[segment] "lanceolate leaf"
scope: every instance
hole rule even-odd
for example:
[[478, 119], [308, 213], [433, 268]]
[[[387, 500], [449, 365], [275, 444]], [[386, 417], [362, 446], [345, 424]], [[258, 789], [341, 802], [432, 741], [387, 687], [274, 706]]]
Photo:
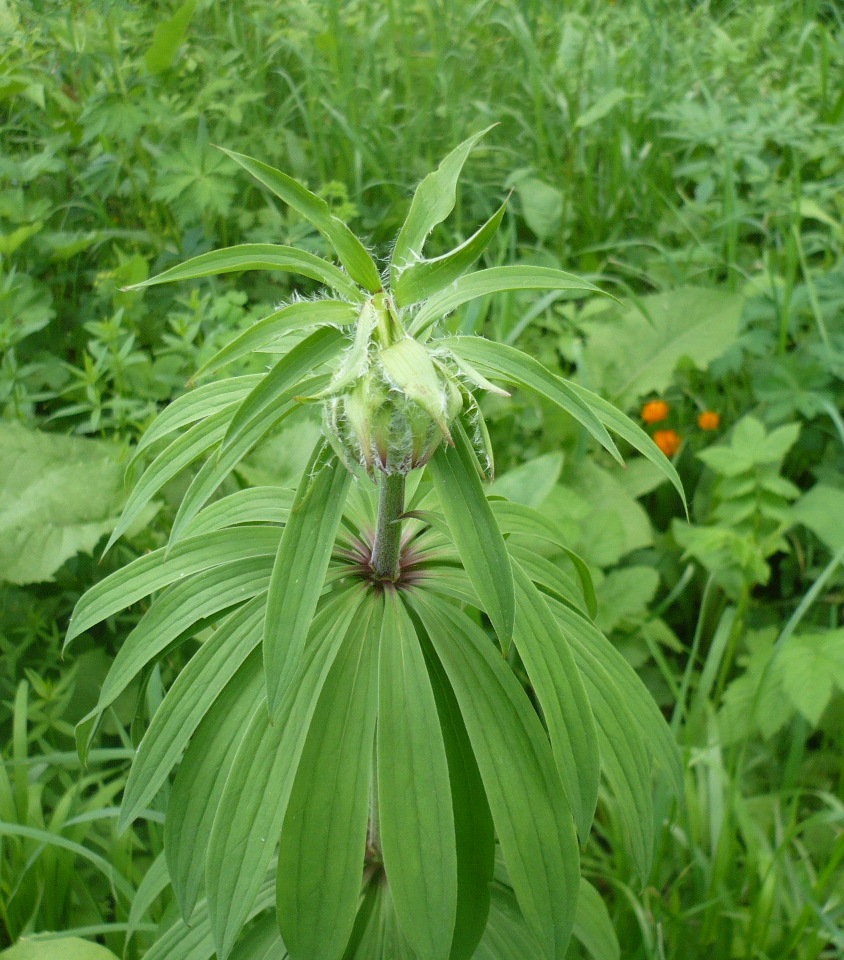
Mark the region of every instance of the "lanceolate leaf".
[[[232, 472], [246, 455], [269, 433], [298, 408], [291, 398], [292, 388], [265, 407], [239, 433], [235, 441], [227, 446], [225, 450], [209, 458], [197, 473], [184, 495], [171, 527], [170, 546], [188, 535], [195, 518], [223, 482]], [[317, 389], [327, 381], [326, 375], [299, 382], [299, 387]]]
[[241, 560], [275, 555], [281, 533], [278, 529], [261, 526], [243, 526], [233, 529], [220, 531], [183, 541], [165, 558], [164, 548], [143, 555], [98, 583], [85, 594], [76, 605], [70, 621], [65, 646], [86, 630], [143, 598], [177, 580], [208, 569]]
[[358, 314], [359, 307], [346, 301], [326, 299], [322, 300], [297, 302], [283, 307], [249, 327], [228, 343], [198, 369], [193, 379], [199, 379], [209, 371], [215, 371], [237, 359], [270, 346], [289, 333], [320, 325], [344, 326], [353, 323]]
[[244, 400], [233, 417], [222, 446], [222, 452], [235, 443], [239, 435], [243, 431], [265, 411], [298, 391], [293, 388], [304, 386], [300, 382], [305, 375], [314, 371], [318, 366], [339, 354], [344, 340], [342, 333], [330, 326], [319, 329], [298, 344], [280, 359], [273, 368]]
[[156, 794], [181, 755], [196, 727], [247, 656], [258, 644], [263, 603], [259, 598], [247, 604], [231, 616], [198, 651], [177, 678], [156, 713], [140, 745], [125, 788], [119, 823], [121, 830], [130, 824]]
[[[156, 941], [144, 956], [144, 960], [209, 960], [216, 956], [207, 901], [202, 901], [198, 906], [189, 924], [178, 918]], [[244, 917], [244, 922], [272, 907], [274, 896], [274, 878], [266, 878], [263, 872], [257, 883], [251, 906]], [[284, 960], [287, 953], [283, 953], [277, 960]]]
[[278, 870], [277, 905], [279, 924], [285, 944], [297, 960], [341, 960], [353, 927], [359, 899], [369, 816], [373, 747], [377, 707], [378, 653], [383, 617], [383, 598], [369, 593], [353, 628], [348, 634], [327, 677], [312, 719], [290, 796], [281, 833]]
[[274, 270], [300, 274], [325, 284], [351, 300], [361, 302], [364, 298], [357, 286], [341, 270], [317, 256], [288, 246], [267, 244], [243, 244], [202, 254], [142, 282], [132, 285], [126, 289], [135, 290], [154, 285], [228, 273], [256, 270]]
[[567, 546], [565, 535], [553, 519], [543, 516], [540, 512], [522, 504], [493, 498], [490, 502], [497, 521], [503, 533], [521, 535], [529, 538], [546, 540], [559, 548], [572, 563], [580, 581], [582, 593], [590, 616], [595, 616], [597, 612], [597, 603], [593, 581], [588, 567], [584, 560]]
[[432, 260], [420, 260], [401, 271], [393, 288], [394, 297], [397, 306], [404, 307], [421, 301], [445, 288], [459, 277], [479, 258], [490, 242], [497, 231], [506, 209], [506, 201], [488, 221], [463, 243], [448, 253]]
[[133, 453], [129, 466], [136, 461], [139, 455], [157, 441], [186, 425], [203, 419], [227, 407], [231, 407], [243, 400], [262, 379], [264, 375], [247, 375], [200, 386], [179, 397], [160, 413], [143, 435]]
[[598, 287], [574, 275], [550, 268], [530, 266], [500, 266], [478, 271], [459, 278], [448, 287], [434, 294], [420, 308], [409, 328], [409, 333], [414, 336], [422, 334], [433, 324], [461, 305], [474, 299], [502, 292], [523, 289], [542, 289], [586, 291], [592, 293], [604, 293]]
[[684, 786], [682, 756], [669, 726], [647, 688], [625, 658], [595, 626], [576, 612], [550, 600], [551, 609], [558, 618], [571, 642], [577, 660], [581, 653], [600, 664], [602, 668], [612, 679], [612, 683], [623, 699], [628, 704], [650, 753], [668, 776], [675, 796], [682, 798]]
[[421, 637], [444, 740], [450, 777], [457, 856], [457, 916], [449, 960], [471, 960], [487, 923], [495, 859], [495, 834], [493, 822], [481, 776], [454, 692], [450, 685], [445, 672], [425, 635]]
[[351, 624], [357, 615], [366, 592], [355, 586], [333, 597], [318, 614], [307, 642], [298, 674], [276, 714], [271, 719], [264, 700], [260, 702], [245, 732], [222, 792], [209, 839], [206, 866], [206, 883], [217, 952], [222, 959], [228, 955], [252, 907], [265, 871], [274, 852], [307, 732], [323, 683]]
[[387, 879], [402, 929], [421, 960], [445, 960], [448, 956], [455, 924], [458, 880], [451, 790], [445, 748], [436, 705], [420, 644], [407, 611], [394, 591], [385, 593], [385, 614], [380, 646], [377, 763], [381, 841]]
[[226, 778], [232, 765], [237, 748], [261, 699], [264, 682], [260, 653], [255, 649], [246, 659], [208, 711], [197, 728], [185, 753], [169, 795], [164, 830], [164, 841], [168, 871], [183, 918], [187, 921], [193, 913], [203, 881], [209, 834]]
[[134, 487], [105, 548], [105, 553], [138, 518], [142, 511], [163, 486], [221, 440], [225, 433], [231, 414], [229, 410], [223, 409], [198, 422], [172, 442], [152, 461]]
[[492, 127], [488, 127], [469, 138], [448, 154], [435, 171], [426, 176], [416, 189], [409, 212], [396, 241], [391, 261], [391, 284], [395, 285], [401, 270], [409, 264], [421, 258], [425, 241], [433, 228], [444, 220], [454, 208], [456, 196], [456, 185], [465, 161], [475, 145]]
[[505, 544], [481, 485], [470, 444], [461, 424], [454, 423], [454, 448], [441, 447], [428, 464], [439, 501], [467, 573], [502, 644], [506, 647], [512, 635], [515, 607], [512, 572]]
[[656, 465], [677, 491], [688, 513], [687, 502], [681, 479], [673, 465], [652, 440], [642, 429], [608, 401], [578, 384], [572, 382], [568, 384], [582, 400], [591, 407], [602, 423], [629, 443], [646, 458]]
[[381, 289], [381, 280], [377, 267], [359, 239], [352, 233], [348, 226], [332, 214], [327, 203], [287, 175], [253, 158], [221, 148], [231, 158], [266, 186], [277, 196], [313, 224], [333, 246], [341, 262], [353, 280], [374, 294]]
[[643, 883], [650, 869], [654, 836], [654, 815], [648, 755], [634, 715], [628, 705], [628, 701], [605, 666], [603, 660], [592, 653], [582, 641], [583, 631], [567, 617], [573, 611], [549, 598], [548, 604], [560, 621], [571, 645], [572, 652], [583, 679], [598, 729], [602, 771], [617, 801], [619, 816], [626, 829], [624, 835]]
[[304, 645], [324, 582], [351, 477], [324, 442], [320, 440], [304, 472], [288, 520], [281, 537], [270, 583], [264, 629], [263, 652], [269, 710], [273, 713], [296, 672]]
[[185, 537], [197, 536], [227, 527], [247, 523], [268, 523], [280, 525], [286, 522], [293, 499], [293, 491], [287, 488], [272, 486], [261, 486], [239, 490], [209, 504], [194, 518], [185, 531]]
[[581, 878], [577, 913], [575, 921], [574, 934], [590, 954], [594, 960], [620, 960], [621, 956], [619, 944], [607, 907], [597, 890], [585, 879]]
[[574, 417], [617, 461], [622, 462], [621, 457], [613, 441], [589, 404], [582, 399], [572, 384], [548, 371], [542, 364], [526, 354], [512, 347], [477, 337], [455, 337], [442, 340], [442, 344], [480, 369], [484, 374], [528, 390], [560, 407]]
[[565, 638], [542, 596], [518, 564], [513, 564], [516, 589], [516, 614], [514, 640], [542, 709], [559, 775], [583, 845], [588, 837], [597, 800], [600, 770], [597, 733], [590, 705], [580, 675]]
[[272, 560], [266, 557], [248, 558], [205, 571], [192, 577], [180, 580], [159, 597], [145, 614], [135, 629], [129, 634], [116, 656], [101, 689], [97, 704], [80, 722], [77, 728], [77, 742], [83, 762], [98, 719], [144, 668], [199, 621], [211, 617], [226, 608], [245, 601], [268, 588]]
[[457, 698], [489, 801], [497, 834], [519, 904], [546, 960], [563, 960], [572, 930], [579, 884], [579, 858], [575, 828], [567, 806], [559, 802], [562, 789], [544, 730], [521, 685], [484, 634], [466, 615], [446, 600], [414, 590], [408, 596], [421, 619]]

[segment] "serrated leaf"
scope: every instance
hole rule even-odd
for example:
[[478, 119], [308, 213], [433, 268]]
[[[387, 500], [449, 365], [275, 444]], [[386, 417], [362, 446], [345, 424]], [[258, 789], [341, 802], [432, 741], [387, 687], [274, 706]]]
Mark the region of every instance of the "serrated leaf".
[[66, 560], [80, 552], [90, 553], [103, 536], [112, 530], [124, 500], [119, 449], [112, 444], [93, 440], [60, 436], [29, 430], [15, 423], [0, 423], [0, 447], [3, 453], [0, 463], [0, 581], [22, 584], [48, 581]]
[[320, 325], [345, 326], [354, 322], [358, 315], [359, 307], [346, 301], [326, 299], [322, 300], [297, 302], [286, 306], [256, 322], [230, 341], [196, 371], [193, 379], [198, 379], [210, 371], [216, 372], [219, 368], [253, 352], [258, 352], [290, 333]]
[[332, 214], [327, 203], [287, 175], [250, 157], [221, 148], [223, 152], [265, 185], [278, 197], [314, 225], [333, 247], [346, 270], [354, 281], [373, 293], [381, 290], [381, 279], [375, 263], [361, 242], [344, 223]]
[[263, 605], [260, 597], [245, 605], [229, 617], [202, 646], [178, 676], [154, 715], [135, 756], [125, 788], [118, 827], [121, 831], [131, 824], [156, 794], [177, 762], [195, 730], [219, 694], [223, 691], [245, 659], [258, 646]]
[[705, 369], [709, 362], [720, 356], [736, 340], [744, 300], [737, 294], [715, 289], [685, 287], [639, 298], [634, 305], [623, 309], [613, 308], [598, 315], [587, 329], [587, 342], [583, 355], [583, 367], [592, 385], [625, 409], [630, 407], [638, 398], [651, 392], [662, 393], [673, 381], [674, 372], [680, 359], [688, 358], [697, 369]]
[[809, 722], [813, 727], [817, 726], [830, 700], [834, 684], [844, 689], [844, 628], [818, 633], [804, 634], [792, 637], [779, 653], [776, 669], [783, 690], [793, 705]]
[[415, 262], [400, 271], [392, 289], [396, 306], [405, 307], [424, 300], [443, 289], [456, 280], [479, 258], [491, 241], [497, 231], [505, 212], [507, 203], [506, 201], [471, 237], [449, 252], [437, 258]]
[[300, 960], [340, 960], [351, 934], [358, 905], [367, 838], [374, 736], [377, 711], [377, 664], [383, 613], [382, 598], [369, 594], [353, 628], [338, 653], [319, 696], [291, 792], [281, 832], [277, 881], [277, 906], [279, 925], [287, 948]]
[[444, 338], [440, 343], [477, 366], [486, 374], [509, 384], [526, 389], [558, 406], [576, 419], [619, 462], [623, 461], [614, 443], [589, 403], [584, 401], [570, 382], [553, 374], [534, 358], [512, 347], [477, 337]]
[[449, 602], [415, 590], [407, 595], [422, 622], [453, 687], [483, 780], [498, 837], [521, 909], [547, 960], [564, 960], [573, 925], [579, 882], [579, 860], [576, 834], [569, 810], [558, 802], [561, 786], [548, 742], [539, 720], [522, 687], [484, 634], [468, 617]]
[[321, 439], [317, 445], [305, 470], [294, 500], [290, 515], [281, 537], [273, 568], [267, 601], [263, 641], [263, 655], [269, 711], [273, 714], [297, 671], [302, 652], [320, 596], [342, 514], [351, 476]]
[[395, 593], [385, 593], [385, 609], [379, 656], [377, 762], [380, 832], [386, 875], [402, 930], [421, 960], [445, 960], [448, 956], [455, 924], [457, 901], [457, 865], [451, 790], [445, 749], [437, 708], [420, 644], [409, 615]]
[[466, 140], [448, 154], [436, 170], [426, 176], [416, 189], [408, 214], [397, 238], [391, 259], [390, 273], [391, 285], [395, 286], [400, 270], [421, 257], [425, 241], [433, 228], [444, 220], [454, 208], [456, 197], [456, 185], [466, 159], [475, 145], [492, 127], [488, 127]]
[[600, 770], [600, 761], [595, 723], [583, 683], [564, 634], [560, 629], [542, 596], [518, 564], [514, 564], [514, 577], [516, 589], [516, 617], [514, 631], [514, 641], [543, 712], [558, 773], [583, 846], [588, 837], [597, 801]]
[[432, 324], [463, 304], [475, 299], [507, 291], [541, 289], [582, 291], [610, 296], [594, 285], [576, 276], [557, 269], [531, 266], [501, 266], [478, 271], [455, 280], [447, 289], [435, 294], [421, 306], [409, 328], [411, 336], [418, 336], [426, 331]]
[[351, 300], [361, 302], [364, 298], [358, 287], [340, 270], [328, 262], [312, 254], [284, 245], [250, 243], [213, 251], [198, 256], [139, 283], [130, 285], [126, 290], [136, 290], [159, 284], [218, 275], [233, 272], [260, 270], [291, 272], [319, 281]]
[[274, 853], [305, 739], [319, 695], [329, 671], [364, 598], [364, 591], [355, 587], [332, 598], [318, 614], [307, 642], [298, 675], [275, 716], [271, 718], [263, 700], [256, 705], [256, 711], [244, 734], [223, 789], [209, 839], [206, 863], [206, 883], [215, 944], [220, 958], [228, 955], [253, 906], [264, 873]]
[[470, 444], [460, 423], [454, 425], [454, 448], [439, 448], [428, 465], [440, 505], [468, 576], [503, 646], [507, 646], [511, 638], [515, 613], [514, 587], [507, 549], [481, 485]]

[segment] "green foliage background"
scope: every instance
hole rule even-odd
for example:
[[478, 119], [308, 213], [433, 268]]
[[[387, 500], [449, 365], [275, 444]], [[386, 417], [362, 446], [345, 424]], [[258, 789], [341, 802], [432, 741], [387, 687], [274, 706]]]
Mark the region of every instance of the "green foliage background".
[[[638, 457], [620, 470], [562, 416], [526, 397], [484, 405], [498, 454], [499, 490], [542, 511], [586, 558], [598, 583], [599, 623], [648, 682], [686, 751], [686, 803], [675, 809], [655, 783], [656, 857], [644, 887], [626, 853], [624, 827], [606, 796], [583, 863], [609, 908], [624, 957], [832, 957], [844, 950], [842, 873], [842, 518], [844, 514], [844, 267], [844, 51], [840, 5], [832, 2], [540, 2], [407, 2], [78, 3], [0, 2], [0, 404], [0, 580], [0, 727], [5, 745], [0, 773], [0, 945], [46, 931], [72, 931], [138, 957], [176, 910], [162, 882], [160, 804], [141, 825], [118, 837], [116, 813], [133, 744], [181, 663], [165, 659], [117, 701], [83, 772], [75, 753], [71, 727], [94, 705], [101, 678], [139, 612], [117, 616], [81, 640], [72, 659], [59, 661], [60, 640], [76, 598], [97, 579], [161, 542], [190, 476], [176, 477], [103, 563], [90, 555], [122, 505], [117, 478], [142, 430], [223, 342], [294, 294], [285, 280], [257, 273], [127, 293], [120, 289], [214, 247], [241, 242], [282, 242], [326, 255], [323, 238], [247, 178], [214, 144], [264, 158], [318, 191], [382, 256], [404, 215], [412, 187], [453, 146], [489, 123], [499, 123], [469, 162], [455, 215], [431, 237], [432, 254], [463, 239], [513, 191], [500, 235], [485, 262], [555, 266], [583, 274], [624, 301], [622, 306], [563, 293], [519, 293], [457, 313], [454, 333], [486, 333], [518, 346], [635, 414], [656, 394], [669, 402], [669, 419], [648, 429], [674, 429], [685, 441], [675, 459], [691, 499], [690, 524], [671, 489]], [[315, 433], [305, 427], [269, 442], [242, 465], [232, 484], [289, 483], [303, 465]], [[703, 409], [720, 413], [718, 432], [696, 426]], [[264, 360], [245, 355], [237, 372], [258, 372]]]

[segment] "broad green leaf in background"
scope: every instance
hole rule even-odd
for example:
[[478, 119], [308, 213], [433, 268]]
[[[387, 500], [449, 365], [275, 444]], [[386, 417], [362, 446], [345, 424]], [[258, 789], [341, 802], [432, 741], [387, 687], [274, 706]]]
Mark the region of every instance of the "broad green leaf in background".
[[54, 939], [22, 940], [10, 948], [0, 952], [0, 960], [117, 960], [116, 955], [104, 947], [90, 941], [74, 937], [58, 937]]
[[699, 369], [705, 369], [709, 362], [719, 357], [737, 338], [743, 303], [742, 296], [725, 291], [705, 288], [683, 287], [668, 292], [642, 297], [629, 307], [611, 306], [589, 321], [586, 328], [587, 340], [582, 362], [586, 379], [592, 389], [600, 392], [624, 409], [630, 409], [639, 398], [651, 392], [663, 392], [673, 381], [673, 375], [679, 361], [685, 357]]
[[512, 636], [515, 608], [513, 578], [506, 546], [482, 487], [474, 462], [474, 455], [462, 425], [455, 423], [453, 448], [441, 447], [428, 464], [440, 504], [470, 580], [502, 643], [506, 647]]
[[792, 506], [792, 516], [798, 522], [809, 528], [833, 553], [844, 548], [844, 524], [839, 519], [844, 516], [844, 490], [825, 484], [816, 484]]
[[802, 634], [790, 638], [779, 653], [775, 666], [783, 690], [796, 709], [803, 714], [812, 726], [816, 727], [831, 698], [833, 687], [844, 690], [844, 628], [822, 632]]
[[176, 10], [171, 17], [158, 23], [155, 28], [152, 43], [144, 56], [144, 61], [149, 72], [154, 74], [163, 72], [172, 66], [177, 54], [178, 50], [185, 38], [187, 30], [197, 6], [198, 0], [186, 0]]
[[561, 217], [563, 213], [564, 200], [562, 191], [535, 176], [524, 175], [510, 180], [514, 183], [520, 202], [522, 216], [532, 232], [542, 241], [559, 228]]
[[114, 527], [124, 499], [119, 447], [109, 443], [32, 431], [13, 423], [1, 423], [0, 428], [0, 573], [0, 580], [22, 585], [50, 580], [61, 565], [78, 552], [90, 553], [102, 537]]

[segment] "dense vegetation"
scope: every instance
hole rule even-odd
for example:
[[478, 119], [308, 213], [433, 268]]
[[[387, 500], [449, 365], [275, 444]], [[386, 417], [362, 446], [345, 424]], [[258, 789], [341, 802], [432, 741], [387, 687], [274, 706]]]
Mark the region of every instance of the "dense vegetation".
[[[173, 479], [102, 562], [96, 560], [126, 498], [122, 472], [143, 430], [227, 339], [300, 291], [279, 274], [251, 273], [131, 292], [122, 289], [193, 255], [239, 242], [280, 242], [329, 256], [323, 237], [242, 173], [214, 144], [265, 159], [311, 186], [384, 257], [417, 181], [467, 135], [497, 122], [466, 166], [454, 216], [434, 232], [429, 247], [445, 251], [466, 238], [513, 191], [499, 234], [484, 264], [529, 264], [573, 270], [618, 297], [622, 304], [578, 292], [520, 293], [473, 304], [453, 316], [453, 331], [494, 335], [611, 399], [646, 428], [680, 471], [690, 502], [690, 517], [664, 477], [631, 450], [622, 470], [574, 422], [527, 395], [483, 401], [498, 460], [494, 492], [540, 509], [589, 563], [598, 590], [598, 625], [645, 678], [685, 752], [685, 799], [678, 806], [658, 779], [643, 814], [654, 824], [654, 865], [643, 883], [612, 797], [603, 792], [583, 868], [607, 905], [624, 958], [822, 958], [844, 951], [844, 771], [844, 600], [844, 386], [844, 25], [836, 3], [617, 3], [482, 2], [346, 3], [30, 3], [0, 4], [2, 132], [0, 215], [0, 490], [0, 730], [0, 947], [41, 932], [70, 931], [136, 958], [177, 914], [161, 860], [163, 796], [123, 835], [116, 826], [133, 746], [181, 666], [183, 651], [171, 652], [114, 703], [82, 768], [72, 728], [92, 708], [106, 670], [142, 609], [110, 618], [60, 653], [70, 611], [86, 588], [128, 560], [163, 544], [191, 470]], [[305, 464], [318, 425], [282, 432], [241, 463], [229, 484], [289, 483]], [[234, 366], [241, 374], [264, 370], [266, 357], [253, 354]], [[597, 943], [595, 956], [613, 956], [613, 945]]]

